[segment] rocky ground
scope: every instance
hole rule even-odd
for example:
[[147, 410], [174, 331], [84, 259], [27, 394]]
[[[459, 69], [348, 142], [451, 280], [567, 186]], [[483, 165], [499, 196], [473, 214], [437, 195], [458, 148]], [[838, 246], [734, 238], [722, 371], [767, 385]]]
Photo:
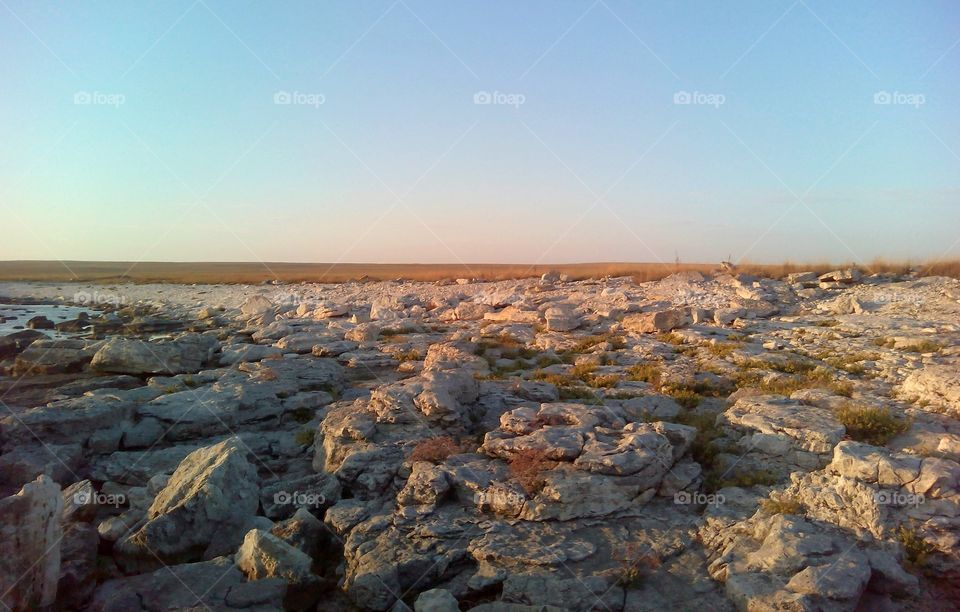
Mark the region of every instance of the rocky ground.
[[782, 281], [689, 272], [642, 285], [625, 278], [569, 282], [552, 273], [530, 281], [257, 286], [0, 284], [0, 302], [88, 304], [89, 316], [62, 322], [40, 320], [0, 340], [0, 517], [0, 601], [11, 610], [562, 610], [954, 610], [960, 600], [960, 281], [938, 277], [862, 276], [853, 269], [823, 275], [795, 274]]

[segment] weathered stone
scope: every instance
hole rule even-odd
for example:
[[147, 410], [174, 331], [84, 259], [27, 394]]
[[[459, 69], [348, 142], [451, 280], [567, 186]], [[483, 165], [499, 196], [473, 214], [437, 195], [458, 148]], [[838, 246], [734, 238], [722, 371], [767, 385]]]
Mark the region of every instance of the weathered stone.
[[176, 563], [200, 559], [204, 552], [215, 540], [240, 542], [243, 534], [238, 532], [257, 510], [259, 489], [257, 472], [247, 460], [241, 443], [234, 437], [218, 444], [196, 450], [184, 459], [170, 478], [168, 484], [156, 497], [148, 510], [146, 523], [136, 531], [117, 543], [117, 551], [123, 564], [133, 567], [154, 565], [156, 556], [165, 563]]
[[35, 481], [25, 484], [17, 494], [0, 500], [0, 549], [3, 553], [0, 557], [0, 602], [10, 610], [26, 610], [50, 606], [55, 602], [60, 574], [62, 528], [61, 523], [62, 500], [59, 486], [46, 476], [41, 475]]
[[687, 314], [682, 310], [664, 310], [655, 312], [641, 313], [629, 315], [623, 319], [622, 324], [625, 330], [638, 333], [648, 333], [667, 332], [687, 325], [689, 321]]

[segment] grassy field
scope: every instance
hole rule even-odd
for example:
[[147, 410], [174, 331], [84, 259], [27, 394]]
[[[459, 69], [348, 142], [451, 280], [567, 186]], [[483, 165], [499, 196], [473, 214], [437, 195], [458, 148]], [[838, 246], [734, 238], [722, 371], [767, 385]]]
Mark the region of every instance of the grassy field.
[[[423, 281], [463, 278], [494, 280], [535, 277], [552, 270], [568, 274], [574, 279], [597, 278], [608, 276], [632, 276], [639, 282], [659, 279], [679, 271], [719, 272], [721, 267], [715, 264], [589, 263], [545, 265], [498, 264], [360, 264], [203, 262], [199, 263], [42, 261], [0, 261], [0, 281], [82, 281], [109, 284], [126, 282], [215, 283], [257, 283], [276, 280], [287, 282], [344, 282], [354, 280], [391, 280], [399, 278]], [[825, 272], [852, 264], [801, 264], [786, 263], [773, 265], [742, 264], [737, 271], [778, 278], [792, 272], [809, 271]], [[943, 261], [926, 264], [912, 264], [927, 275], [933, 274], [960, 277], [960, 261]], [[866, 273], [879, 272], [905, 272], [911, 268], [911, 264], [876, 261], [858, 267]]]

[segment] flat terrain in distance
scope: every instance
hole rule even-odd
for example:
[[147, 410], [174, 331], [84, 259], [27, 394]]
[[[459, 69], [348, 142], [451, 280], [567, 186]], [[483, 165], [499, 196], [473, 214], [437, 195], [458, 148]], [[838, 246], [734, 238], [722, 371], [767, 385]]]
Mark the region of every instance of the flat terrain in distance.
[[680, 270], [712, 271], [720, 268], [716, 264], [601, 263], [563, 264], [559, 265], [493, 264], [397, 264], [360, 263], [204, 262], [156, 262], [6, 261], [0, 263], [0, 280], [68, 281], [72, 280], [110, 282], [231, 283], [253, 283], [276, 280], [288, 282], [342, 282], [364, 278], [371, 280], [391, 280], [399, 278], [421, 281], [432, 281], [442, 279], [469, 278], [484, 280], [498, 280], [539, 276], [550, 270], [557, 270], [576, 279], [609, 276], [637, 276], [661, 278]]
[[[721, 267], [715, 263], [587, 263], [565, 264], [421, 264], [237, 262], [139, 262], [45, 261], [0, 261], [0, 281], [77, 281], [111, 283], [122, 282], [144, 283], [153, 282], [186, 283], [258, 283], [266, 281], [339, 283], [354, 280], [391, 280], [399, 278], [420, 281], [463, 278], [482, 280], [499, 280], [536, 277], [552, 269], [567, 274], [573, 279], [631, 276], [640, 282], [658, 280], [679, 271], [717, 272]], [[853, 264], [828, 263], [802, 264], [783, 263], [774, 265], [742, 264], [737, 271], [777, 278], [789, 273], [809, 270], [824, 272]], [[917, 266], [927, 273], [957, 277], [960, 273], [960, 261], [945, 261]], [[910, 263], [891, 263], [876, 261], [862, 267], [867, 272], [899, 272], [910, 268]]]

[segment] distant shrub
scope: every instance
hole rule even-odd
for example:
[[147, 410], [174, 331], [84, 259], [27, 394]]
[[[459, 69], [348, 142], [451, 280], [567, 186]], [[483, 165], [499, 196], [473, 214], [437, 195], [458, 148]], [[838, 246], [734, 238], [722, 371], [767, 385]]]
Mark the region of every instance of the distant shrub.
[[754, 388], [764, 393], [788, 396], [794, 392], [802, 389], [819, 388], [829, 390], [838, 395], [851, 396], [853, 389], [852, 384], [846, 381], [836, 381], [834, 373], [827, 369], [820, 367], [791, 376], [785, 376], [770, 378], [754, 370], [740, 372], [733, 376], [734, 382], [738, 388]]
[[656, 335], [656, 339], [661, 342], [677, 346], [684, 344], [684, 337], [674, 332], [666, 332], [664, 333], [660, 333]]
[[563, 363], [563, 362], [560, 358], [550, 355], [541, 355], [537, 357], [535, 362], [538, 368], [542, 368], [549, 367], [547, 366]]
[[781, 514], [804, 515], [804, 506], [795, 496], [784, 493], [779, 494], [773, 494], [768, 498], [761, 501], [760, 508], [765, 512], [769, 514]]
[[626, 391], [612, 391], [604, 394], [605, 399], [618, 400], [627, 400], [632, 399], [643, 396], [643, 394], [638, 392]]
[[662, 371], [659, 365], [654, 363], [642, 363], [631, 366], [627, 369], [628, 379], [632, 381], [640, 381], [649, 383], [657, 387], [661, 381]]
[[715, 474], [719, 468], [717, 459], [718, 451], [715, 441], [723, 435], [722, 431], [716, 424], [716, 415], [704, 413], [682, 412], [674, 419], [678, 423], [696, 428], [696, 434], [690, 446], [689, 452], [694, 461], [700, 464], [703, 471], [706, 475], [705, 480], [709, 483], [718, 477], [711, 479], [710, 475]]
[[290, 412], [291, 413], [293, 420], [298, 423], [307, 423], [315, 416], [315, 410], [308, 407], [299, 407]]
[[314, 444], [315, 434], [314, 428], [305, 428], [297, 431], [294, 437], [296, 443], [301, 446], [306, 446]]
[[547, 459], [545, 451], [535, 450], [522, 450], [512, 454], [508, 460], [509, 471], [512, 479], [518, 483], [529, 496], [537, 495], [544, 487], [546, 482], [543, 472], [553, 467], [553, 462]]
[[597, 388], [614, 388], [620, 381], [620, 376], [616, 374], [607, 374], [603, 375], [596, 375], [589, 377], [586, 382], [590, 387]]
[[736, 350], [743, 347], [743, 343], [733, 342], [719, 342], [715, 343], [707, 344], [707, 350], [716, 357], [726, 357]]
[[717, 489], [727, 487], [773, 486], [781, 481], [774, 472], [766, 469], [756, 469], [748, 471], [742, 470], [733, 472], [732, 474], [713, 474], [714, 478], [707, 484]]
[[418, 361], [423, 359], [422, 353], [414, 349], [403, 351], [397, 351], [392, 354], [393, 358], [402, 363], [409, 361]]
[[426, 439], [421, 441], [413, 448], [409, 458], [411, 462], [422, 461], [438, 464], [443, 462], [450, 456], [461, 452], [461, 446], [452, 436], [443, 436]]
[[700, 393], [694, 388], [688, 385], [676, 384], [660, 385], [660, 392], [669, 396], [681, 406], [688, 409], [692, 409], [697, 407], [703, 399]]
[[830, 384], [829, 388], [834, 394], [845, 397], [852, 397], [854, 385], [848, 381], [839, 381]]
[[619, 350], [625, 348], [626, 344], [625, 339], [621, 336], [614, 335], [610, 333], [606, 333], [583, 337], [569, 350], [574, 353], [583, 353], [601, 344], [609, 343], [614, 350]]
[[921, 568], [926, 565], [930, 554], [936, 551], [936, 547], [924, 539], [922, 535], [917, 529], [901, 524], [897, 530], [897, 539], [903, 547], [906, 558], [909, 564], [917, 568]]
[[394, 341], [398, 341], [400, 337], [418, 331], [414, 328], [410, 327], [402, 327], [398, 328], [385, 328], [380, 331], [380, 337]]
[[627, 544], [623, 552], [618, 557], [619, 565], [616, 576], [617, 584], [624, 588], [636, 588], [642, 585], [648, 577], [662, 565], [660, 559], [651, 552], [647, 551], [641, 552], [636, 544]]
[[900, 349], [906, 352], [923, 353], [935, 353], [941, 350], [941, 345], [935, 342], [928, 340], [925, 340], [905, 346]]
[[586, 388], [573, 386], [561, 386], [558, 390], [560, 400], [585, 400], [596, 401], [597, 397], [593, 392]]
[[853, 403], [847, 402], [837, 408], [835, 412], [837, 418], [845, 427], [848, 435], [854, 440], [878, 446], [884, 446], [893, 438], [909, 429], [909, 422], [898, 419], [891, 414], [889, 410], [882, 408], [861, 406]]
[[753, 369], [770, 370], [790, 374], [806, 374], [816, 369], [817, 365], [811, 362], [796, 360], [788, 360], [784, 362], [775, 362], [752, 358], [740, 363], [741, 367], [748, 369]]

